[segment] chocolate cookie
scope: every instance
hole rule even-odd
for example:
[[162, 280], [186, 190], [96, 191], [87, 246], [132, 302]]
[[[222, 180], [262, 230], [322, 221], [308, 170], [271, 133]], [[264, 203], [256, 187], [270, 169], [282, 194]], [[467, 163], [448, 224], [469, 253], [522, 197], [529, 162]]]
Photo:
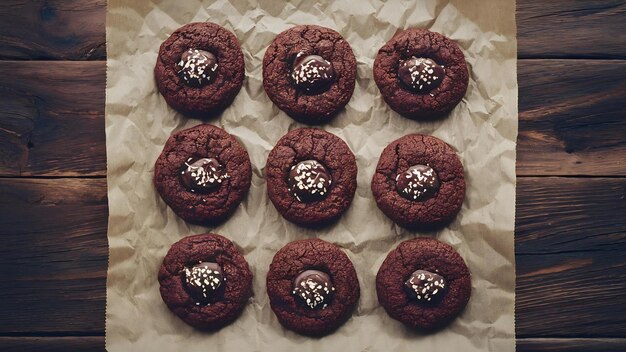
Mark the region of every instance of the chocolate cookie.
[[468, 302], [471, 292], [471, 282], [470, 273], [463, 259], [451, 246], [431, 238], [418, 238], [400, 243], [397, 248], [389, 253], [378, 271], [376, 278], [376, 288], [379, 302], [390, 316], [410, 327], [427, 331], [439, 328], [452, 321], [464, 308]]
[[396, 33], [379, 51], [373, 65], [374, 79], [384, 99], [391, 108], [403, 116], [413, 119], [430, 119], [440, 117], [451, 111], [463, 98], [467, 90], [469, 76], [466, 62], [462, 51], [456, 43], [441, 34], [422, 29], [409, 29]]
[[436, 137], [411, 133], [391, 143], [383, 150], [373, 177], [371, 186], [373, 194], [379, 208], [397, 224], [412, 229], [428, 230], [445, 225], [451, 221], [461, 209], [465, 194], [464, 169], [454, 150], [447, 144]]
[[355, 157], [345, 142], [338, 137], [328, 132], [318, 129], [303, 128], [291, 131], [282, 137], [270, 153], [266, 164], [266, 175], [268, 196], [280, 214], [288, 220], [302, 226], [315, 227], [323, 226], [339, 218], [342, 213], [348, 208], [355, 194], [357, 169]]
[[200, 234], [186, 237], [174, 244], [170, 249], [164, 259], [158, 274], [161, 297], [171, 311], [188, 324], [198, 329], [209, 330], [218, 329], [233, 322], [241, 313], [252, 294], [252, 274], [244, 257], [234, 244], [226, 238], [216, 234]]
[[281, 324], [287, 328], [304, 335], [322, 335], [330, 333], [344, 323], [350, 316], [360, 296], [359, 284], [354, 267], [347, 255], [339, 247], [317, 238], [290, 242], [276, 253], [271, 263], [267, 277], [267, 289], [271, 307]]
[[222, 129], [208, 124], [202, 124], [173, 134], [167, 141], [161, 154], [155, 164], [154, 185], [161, 196], [177, 215], [189, 222], [203, 224], [216, 224], [224, 220], [233, 213], [246, 194], [251, 184], [251, 166], [248, 154], [243, 146], [231, 135]]
[[243, 54], [236, 37], [231, 32], [216, 24], [208, 22], [188, 24], [178, 29], [161, 45], [154, 72], [158, 89], [170, 106], [176, 110], [188, 116], [203, 118], [219, 112], [231, 104], [241, 88], [245, 74], [245, 68]]
[[354, 91], [356, 72], [356, 60], [351, 48], [339, 33], [331, 29], [314, 25], [300, 25], [287, 30], [278, 35], [266, 51], [263, 61], [263, 86], [270, 99], [282, 110], [297, 121], [309, 124], [319, 124], [327, 122], [348, 103]]

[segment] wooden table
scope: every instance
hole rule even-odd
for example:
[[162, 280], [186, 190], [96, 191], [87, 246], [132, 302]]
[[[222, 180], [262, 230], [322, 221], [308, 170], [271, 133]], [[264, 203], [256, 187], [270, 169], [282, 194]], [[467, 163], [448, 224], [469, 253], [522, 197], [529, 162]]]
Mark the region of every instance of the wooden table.
[[[626, 1], [518, 0], [519, 137], [518, 141], [516, 239], [517, 283], [516, 324], [518, 351], [626, 351], [626, 100]], [[105, 89], [105, 0], [2, 0], [0, 7], [0, 273], [0, 351], [88, 351], [104, 349], [105, 284], [107, 265], [107, 207], [104, 117]]]

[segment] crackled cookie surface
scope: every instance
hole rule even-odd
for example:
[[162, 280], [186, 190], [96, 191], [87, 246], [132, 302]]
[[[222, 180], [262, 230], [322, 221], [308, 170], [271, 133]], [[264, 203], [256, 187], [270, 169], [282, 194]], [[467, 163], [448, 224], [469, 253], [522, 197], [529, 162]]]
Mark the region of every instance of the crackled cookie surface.
[[215, 330], [232, 323], [241, 313], [252, 294], [252, 274], [245, 259], [234, 243], [222, 236], [215, 234], [200, 234], [186, 237], [172, 245], [164, 259], [158, 274], [161, 297], [171, 311], [188, 324], [196, 328], [204, 330]]
[[188, 116], [202, 118], [211, 116], [221, 111], [232, 103], [242, 86], [245, 75], [244, 57], [239, 44], [235, 35], [226, 29], [214, 23], [206, 22], [199, 22], [185, 25], [177, 30], [166, 40], [161, 45], [154, 70], [156, 82], [159, 91], [170, 106], [176, 110]]
[[348, 257], [339, 247], [319, 239], [308, 239], [289, 243], [276, 253], [271, 263], [267, 277], [267, 291], [272, 309], [283, 326], [298, 333], [306, 335], [325, 335], [335, 330], [349, 318], [360, 296], [360, 291], [358, 279], [352, 263]]
[[438, 138], [426, 135], [410, 134], [393, 141], [382, 152], [373, 177], [371, 187], [376, 203], [383, 213], [396, 223], [409, 229], [428, 230], [443, 226], [452, 221], [462, 207], [465, 195], [465, 183], [463, 166], [454, 149]]
[[221, 128], [206, 123], [187, 129], [176, 132], [169, 138], [155, 164], [154, 183], [158, 192], [166, 203], [178, 216], [189, 222], [208, 225], [220, 223], [232, 214], [248, 192], [251, 182], [252, 169], [247, 151], [234, 137]]
[[408, 326], [419, 330], [430, 331], [444, 326], [452, 321], [464, 308], [469, 300], [471, 292], [471, 280], [470, 273], [462, 257], [449, 245], [431, 238], [418, 238], [412, 240], [408, 240], [401, 243], [387, 255], [376, 276], [376, 289], [379, 302], [390, 316]]
[[294, 119], [307, 124], [321, 124], [327, 122], [347, 104], [354, 92], [356, 72], [356, 59], [348, 42], [337, 32], [329, 28], [313, 25], [299, 25], [280, 33], [267, 49], [263, 61], [263, 86], [270, 99], [281, 109]]
[[406, 117], [413, 119], [431, 119], [441, 117], [448, 113], [462, 100], [468, 87], [469, 75], [464, 55], [458, 44], [441, 34], [423, 29], [417, 29], [413, 28], [400, 31], [385, 44], [379, 51], [374, 62], [373, 69], [374, 78], [384, 100], [393, 110]]
[[345, 212], [351, 203], [356, 190], [357, 165], [355, 157], [345, 142], [340, 138], [321, 129], [301, 128], [292, 131], [283, 136], [269, 154], [266, 167], [266, 176], [268, 196], [279, 213], [288, 220], [302, 226], [311, 227], [319, 227], [324, 226], [337, 219]]

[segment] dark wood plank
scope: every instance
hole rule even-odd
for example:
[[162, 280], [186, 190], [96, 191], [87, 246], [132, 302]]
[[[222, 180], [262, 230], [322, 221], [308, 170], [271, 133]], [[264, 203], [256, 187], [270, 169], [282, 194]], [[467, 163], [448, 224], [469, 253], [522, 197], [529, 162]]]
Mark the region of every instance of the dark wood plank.
[[518, 339], [516, 352], [547, 352], [551, 351], [566, 352], [622, 352], [626, 351], [626, 339], [620, 338], [600, 338], [596, 339], [582, 338], [560, 339], [530, 338], [532, 339]]
[[[105, 22], [106, 0], [75, 0], [71, 1], [55, 0], [5, 0], [0, 3], [0, 31], [3, 35], [0, 39], [0, 58], [9, 59], [67, 59], [72, 60], [105, 59]], [[520, 57], [542, 58], [555, 57], [626, 58], [626, 48], [623, 44], [626, 40], [625, 2], [620, 0], [601, 0], [590, 2], [567, 0], [558, 0], [547, 2], [540, 0], [524, 0], [517, 3], [518, 47]]]
[[[87, 337], [0, 337], [0, 352], [11, 352], [15, 351], [28, 352], [64, 352], [68, 351], [77, 352], [82, 352], [105, 351], [105, 341], [103, 336], [89, 336]], [[517, 340], [517, 352], [547, 352], [551, 351], [568, 352], [621, 352], [626, 351], [626, 339], [608, 339], [604, 338], [592, 339], [544, 339], [540, 338], [532, 339], [523, 338]]]
[[563, 0], [550, 1], [538, 0], [518, 0], [517, 5], [518, 49], [518, 56], [525, 58], [626, 58], [626, 25], [626, 3], [622, 0], [603, 0], [585, 1]]
[[626, 339], [619, 338], [617, 339], [606, 338], [588, 339], [575, 338], [569, 339], [550, 339], [533, 338], [529, 339], [517, 339], [517, 352], [539, 352], [543, 351], [576, 352], [622, 352], [626, 351]]
[[[626, 248], [626, 178], [521, 178], [518, 183], [517, 228], [517, 332], [520, 337], [626, 337], [626, 257], [622, 255]], [[105, 282], [107, 259], [106, 220], [106, 185], [104, 179], [0, 179], [0, 226], [3, 244], [0, 254], [0, 274], [4, 279], [5, 289], [0, 291], [0, 315], [13, 317], [10, 321], [0, 321], [0, 334], [37, 332], [48, 333], [80, 332], [101, 333], [104, 328]]]
[[623, 254], [626, 248], [626, 179], [578, 178], [523, 178], [518, 180], [516, 224], [516, 257], [517, 267], [516, 326], [519, 337], [570, 337], [583, 336], [626, 337], [626, 258]]
[[[611, 62], [587, 60], [521, 60], [519, 64], [520, 110], [517, 171], [519, 175], [626, 175], [626, 163], [623, 159], [626, 152], [626, 119], [622, 118], [626, 110], [626, 61]], [[105, 138], [103, 129], [105, 70], [105, 62], [0, 62], [0, 106], [6, 107], [0, 112], [0, 176], [78, 176], [91, 175], [104, 176], [106, 172]]]
[[6, 61], [0, 63], [0, 145], [0, 175], [5, 176], [56, 175], [73, 176], [105, 175], [106, 159], [104, 123], [105, 74], [105, 62], [24, 62]]
[[521, 60], [518, 65], [519, 103], [520, 108], [517, 171], [519, 175], [626, 175], [626, 163], [623, 158], [626, 153], [626, 78], [626, 61], [560, 60]]
[[518, 178], [516, 220], [516, 254], [532, 256], [543, 255], [549, 256], [554, 253], [599, 252], [613, 253], [626, 250], [626, 178], [558, 178]]
[[106, 179], [47, 179], [37, 180], [15, 179], [0, 179], [0, 235], [3, 244], [0, 248], [0, 273], [3, 288], [0, 292], [0, 315], [9, 319], [0, 319], [0, 333], [45, 332], [63, 331], [68, 332], [102, 332], [104, 328], [104, 312], [106, 273], [108, 249], [106, 236], [107, 214]]
[[85, 60], [104, 59], [106, 55], [105, 36], [106, 0], [75, 0], [71, 1], [61, 0], [3, 0], [0, 5], [0, 59], [48, 59]]
[[[619, 251], [581, 251], [536, 255], [532, 256], [520, 255], [516, 256], [517, 267], [516, 310], [516, 327], [519, 337], [537, 337], [541, 336], [572, 337], [582, 336], [593, 337], [613, 336], [626, 337], [626, 297], [623, 292], [626, 288], [626, 258]], [[612, 243], [606, 239], [602, 244], [608, 247]]]
[[24, 352], [94, 352], [105, 351], [104, 344], [105, 346], [104, 336], [91, 336], [87, 337], [83, 336], [81, 337], [0, 337], [0, 352], [13, 352], [17, 351]]

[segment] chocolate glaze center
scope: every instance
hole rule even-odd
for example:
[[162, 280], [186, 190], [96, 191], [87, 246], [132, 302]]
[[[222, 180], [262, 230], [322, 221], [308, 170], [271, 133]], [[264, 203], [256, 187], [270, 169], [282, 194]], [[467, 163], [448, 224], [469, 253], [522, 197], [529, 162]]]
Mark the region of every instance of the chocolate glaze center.
[[329, 275], [319, 270], [305, 270], [294, 279], [292, 294], [296, 296], [299, 302], [311, 309], [324, 309], [331, 301], [333, 297], [335, 289]]
[[398, 77], [405, 87], [412, 91], [419, 93], [427, 93], [438, 87], [441, 83], [445, 75], [445, 69], [433, 60], [428, 58], [423, 58], [411, 57], [411, 58], [400, 63], [398, 71]]
[[336, 78], [336, 73], [332, 64], [332, 63], [317, 55], [305, 55], [301, 53], [295, 59], [291, 74], [291, 77], [294, 84], [306, 94], [310, 94], [312, 95], [321, 93], [327, 90]]

